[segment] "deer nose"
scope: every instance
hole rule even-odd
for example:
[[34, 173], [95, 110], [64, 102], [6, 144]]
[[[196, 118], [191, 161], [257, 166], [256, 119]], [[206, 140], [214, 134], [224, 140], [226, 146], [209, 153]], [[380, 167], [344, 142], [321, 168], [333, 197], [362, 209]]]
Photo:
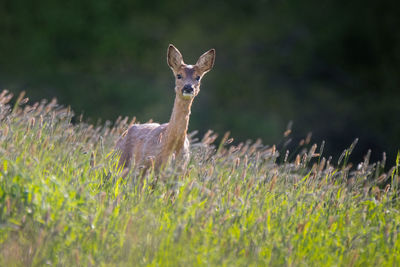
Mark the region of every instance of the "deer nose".
[[189, 94], [193, 93], [194, 90], [193, 89], [192, 85], [188, 84], [187, 84], [183, 87], [182, 92], [185, 93], [191, 93]]

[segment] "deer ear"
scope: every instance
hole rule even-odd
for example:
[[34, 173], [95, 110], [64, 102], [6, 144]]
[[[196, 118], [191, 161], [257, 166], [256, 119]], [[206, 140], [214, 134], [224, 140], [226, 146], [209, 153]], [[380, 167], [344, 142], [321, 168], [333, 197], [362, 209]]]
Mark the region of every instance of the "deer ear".
[[183, 58], [181, 54], [177, 48], [171, 44], [170, 44], [168, 48], [167, 55], [167, 62], [169, 66], [173, 71], [177, 71], [179, 68], [183, 63]]
[[196, 64], [202, 73], [205, 73], [211, 70], [214, 64], [215, 58], [215, 49], [210, 49], [210, 50], [206, 52], [202, 55], [199, 58]]

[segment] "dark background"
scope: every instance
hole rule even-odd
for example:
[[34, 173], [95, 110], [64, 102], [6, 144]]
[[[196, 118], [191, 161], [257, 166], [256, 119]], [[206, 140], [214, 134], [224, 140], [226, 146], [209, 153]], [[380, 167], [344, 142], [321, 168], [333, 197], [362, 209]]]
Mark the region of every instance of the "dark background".
[[370, 147], [373, 160], [379, 160], [385, 150], [392, 163], [400, 146], [400, 26], [400, 1], [370, 0], [334, 1], [250, 1], [244, 0], [222, 1], [200, 1], [68, 0], [64, 1], [44, 0], [0, 0], [0, 87], [16, 93], [25, 89], [32, 101], [47, 98], [57, 97], [60, 103], [71, 106], [78, 114], [82, 113], [94, 123], [99, 117], [103, 120], [114, 120], [120, 115], [136, 116], [142, 122], [152, 118], [163, 123], [169, 119], [174, 97], [174, 78], [166, 63], [167, 44], [172, 43], [180, 49], [187, 63], [195, 63], [200, 54], [213, 47], [217, 52], [215, 68], [203, 79], [201, 91], [193, 106], [190, 129], [204, 132], [209, 128], [221, 133], [230, 130], [237, 142], [260, 137], [265, 144], [280, 143], [288, 122], [293, 120], [294, 145], [309, 132], [313, 132], [313, 141], [319, 143], [323, 140], [327, 141], [325, 156], [333, 154], [335, 159], [357, 137], [361, 138], [351, 159], [359, 162]]

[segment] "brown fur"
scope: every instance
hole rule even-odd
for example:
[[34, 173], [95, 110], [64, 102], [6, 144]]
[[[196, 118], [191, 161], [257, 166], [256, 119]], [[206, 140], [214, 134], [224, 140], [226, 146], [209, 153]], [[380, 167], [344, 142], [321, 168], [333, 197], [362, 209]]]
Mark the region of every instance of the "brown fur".
[[[168, 49], [167, 57], [167, 61], [175, 76], [175, 91], [176, 95], [172, 114], [169, 123], [161, 124], [156, 123], [136, 124], [132, 125], [127, 131], [126, 135], [121, 137], [117, 142], [116, 149], [121, 152], [119, 166], [127, 170], [133, 165], [148, 168], [154, 165], [157, 171], [163, 165], [167, 163], [171, 156], [178, 160], [181, 168], [185, 168], [188, 162], [190, 154], [189, 147], [189, 142], [187, 135], [191, 107], [195, 96], [200, 92], [200, 83], [202, 76], [212, 68], [215, 60], [215, 50], [211, 49], [202, 55], [195, 65], [186, 65], [183, 61], [181, 53], [171, 44]], [[185, 84], [193, 89], [191, 94], [184, 93], [184, 88]]]

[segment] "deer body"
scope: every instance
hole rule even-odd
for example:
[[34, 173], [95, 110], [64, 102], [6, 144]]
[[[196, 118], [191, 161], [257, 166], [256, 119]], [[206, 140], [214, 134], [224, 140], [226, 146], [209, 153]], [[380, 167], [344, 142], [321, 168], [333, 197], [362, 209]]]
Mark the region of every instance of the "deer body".
[[194, 98], [200, 92], [200, 81], [204, 74], [210, 70], [213, 66], [215, 58], [215, 50], [211, 49], [201, 56], [195, 65], [186, 65], [183, 61], [181, 53], [172, 45], [168, 46], [167, 61], [175, 76], [175, 98], [173, 110], [169, 122], [161, 125], [156, 123], [136, 124], [132, 125], [118, 142], [116, 147], [121, 153], [119, 165], [128, 171], [132, 164], [148, 168], [153, 165], [156, 169], [167, 163], [172, 156], [181, 164], [180, 168], [185, 168], [188, 162], [190, 154], [187, 134], [191, 108]]

